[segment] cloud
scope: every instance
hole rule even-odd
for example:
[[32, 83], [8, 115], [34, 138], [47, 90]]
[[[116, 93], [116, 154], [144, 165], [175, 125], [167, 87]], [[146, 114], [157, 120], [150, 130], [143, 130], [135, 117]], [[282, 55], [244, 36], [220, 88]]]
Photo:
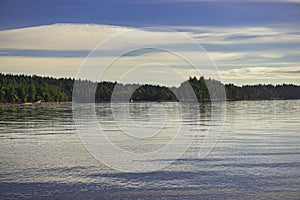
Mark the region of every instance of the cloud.
[[235, 69], [225, 71], [221, 71], [221, 74], [223, 82], [228, 83], [234, 83], [238, 85], [253, 84], [277, 84], [290, 83], [300, 85], [300, 69], [299, 64], [298, 66], [290, 67], [281, 67], [277, 68], [273, 67], [254, 67]]
[[242, 52], [208, 52], [208, 54], [212, 59], [215, 62], [227, 61], [231, 61], [231, 62], [238, 59], [244, 58], [247, 54]]
[[[114, 26], [87, 24], [55, 24], [49, 25], [0, 31], [0, 72], [36, 74], [60, 77], [74, 77], [85, 57], [96, 45], [115, 35], [127, 32], [127, 36], [120, 41], [99, 51], [97, 55], [106, 61], [116, 57], [123, 51], [115, 51], [129, 46], [134, 49], [135, 44], [130, 42], [132, 38], [137, 38], [136, 42], [140, 45], [145, 45], [146, 49], [132, 51], [124, 55], [114, 63], [114, 70], [109, 73], [115, 75], [106, 77], [112, 79], [117, 77], [136, 66], [149, 63], [159, 63], [172, 67], [185, 76], [190, 76], [196, 73], [189, 63], [166, 51], [148, 48], [154, 45], [158, 45], [165, 49], [177, 47], [179, 55], [188, 53], [189, 57], [202, 61], [202, 68], [206, 70], [204, 66], [211, 66], [206, 57], [205, 51], [200, 52], [195, 49], [192, 41], [186, 42], [178, 41], [178, 33], [158, 30], [138, 30], [131, 34], [127, 31], [133, 30], [135, 27]], [[224, 80], [235, 80], [247, 82], [261, 78], [265, 80], [283, 80], [287, 82], [297, 82], [300, 59], [299, 57], [300, 31], [297, 27], [286, 28], [262, 27], [210, 27], [188, 26], [172, 26], [171, 28], [207, 47], [208, 54], [220, 69]], [[104, 67], [96, 58], [94, 62], [95, 67]], [[146, 78], [153, 69], [149, 66], [150, 72], [143, 75], [140, 79]]]
[[81, 58], [68, 58], [54, 57], [50, 58], [44, 57], [22, 57], [0, 56], [0, 66], [1, 72], [5, 73], [22, 74], [29, 74], [31, 75], [36, 74], [44, 76], [67, 77], [75, 77], [78, 70], [83, 59]]
[[170, 27], [176, 30], [182, 31], [186, 33], [197, 40], [201, 44], [205, 45], [206, 44], [228, 44], [226, 45], [233, 44], [251, 44], [256, 43], [254, 44], [278, 43], [291, 43], [300, 42], [299, 28], [295, 27], [283, 28], [259, 27], [214, 27], [180, 26], [174, 26]]
[[284, 79], [291, 78], [298, 78], [300, 81], [300, 66], [295, 66], [297, 67], [285, 67], [279, 68], [263, 67], [259, 67], [245, 68], [235, 69], [224, 71], [221, 72], [222, 77], [225, 79], [252, 79], [271, 79], [286, 78]]
[[[106, 25], [84, 24], [55, 24], [49, 25], [0, 31], [0, 48], [3, 49], [51, 50], [90, 50], [103, 41], [115, 35], [134, 29], [133, 27], [111, 26]], [[291, 43], [300, 42], [300, 30], [296, 28], [283, 29], [266, 27], [203, 27], [181, 26], [173, 26], [169, 28], [179, 31], [187, 36], [194, 38], [199, 43], [203, 45], [208, 44], [217, 44], [221, 45], [238, 44], [260, 44], [277, 42], [284, 43]], [[157, 31], [148, 31], [138, 30], [133, 33], [134, 35], [127, 34], [129, 39], [133, 37], [137, 38], [137, 41], [147, 44], [168, 44], [172, 45], [177, 44], [178, 37], [176, 33]], [[119, 45], [128, 45], [125, 40]], [[111, 46], [112, 50], [118, 46]]]
[[[169, 32], [155, 29], [155, 28], [146, 30], [140, 29], [136, 29], [132, 27], [113, 26], [92, 24], [54, 24], [52, 25], [39, 26], [33, 27], [16, 29], [0, 31], [0, 47], [3, 49], [12, 49], [35, 50], [55, 50], [60, 51], [71, 50], [91, 50], [98, 45], [106, 40], [122, 33], [127, 32], [123, 39], [120, 43], [115, 43], [105, 50], [120, 48], [131, 45], [134, 49], [135, 43], [148, 45], [159, 44], [165, 45], [166, 44], [176, 44], [176, 40], [180, 45], [179, 35], [175, 32]], [[134, 37], [134, 43], [130, 43]], [[134, 32], [128, 32], [134, 29]]]
[[93, 49], [96, 45], [113, 35], [117, 34], [130, 29], [126, 27], [114, 26], [101, 25], [79, 24], [52, 24], [54, 25], [49, 25], [16, 29], [0, 31], [0, 39], [1, 37], [0, 46], [1, 48], [12, 49], [18, 49], [41, 50], [89, 50]]

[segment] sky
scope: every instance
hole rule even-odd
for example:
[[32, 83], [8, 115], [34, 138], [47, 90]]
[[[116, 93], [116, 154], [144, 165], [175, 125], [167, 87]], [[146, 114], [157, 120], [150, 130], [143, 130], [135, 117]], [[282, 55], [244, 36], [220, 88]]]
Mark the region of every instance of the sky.
[[[86, 57], [98, 44], [97, 55], [101, 60], [93, 61], [94, 67], [103, 68], [100, 63], [104, 60], [111, 60], [119, 56], [120, 50], [126, 48], [137, 48], [136, 44], [132, 44], [134, 38], [139, 43], [138, 47], [147, 48], [128, 53], [119, 58], [103, 78], [109, 80], [118, 80], [127, 74], [131, 74], [130, 78], [132, 82], [143, 82], [158, 83], [162, 82], [166, 85], [178, 85], [179, 81], [194, 75], [199, 75], [189, 63], [179, 59], [171, 52], [148, 48], [153, 46], [169, 50], [176, 49], [178, 54], [185, 55], [192, 59], [203, 59], [201, 68], [203, 73], [211, 67], [218, 72], [222, 81], [239, 85], [263, 83], [270, 83], [274, 84], [291, 83], [300, 85], [300, 0], [224, 0], [129, 0], [125, 1], [117, 0], [104, 1], [90, 0], [85, 1], [73, 0], [0, 0], [0, 72], [18, 74], [35, 74], [44, 76], [63, 77], [76, 77]], [[117, 45], [98, 46], [102, 42], [114, 43], [112, 37], [123, 34]], [[178, 34], [183, 34], [194, 42], [178, 40]], [[205, 52], [216, 66], [205, 63]], [[145, 27], [158, 27], [163, 29], [149, 30], [136, 30]], [[204, 50], [195, 47], [195, 42], [202, 46]], [[175, 73], [181, 74], [181, 80]], [[178, 32], [162, 30], [170, 29]], [[139, 69], [133, 72], [136, 68], [142, 65]]]

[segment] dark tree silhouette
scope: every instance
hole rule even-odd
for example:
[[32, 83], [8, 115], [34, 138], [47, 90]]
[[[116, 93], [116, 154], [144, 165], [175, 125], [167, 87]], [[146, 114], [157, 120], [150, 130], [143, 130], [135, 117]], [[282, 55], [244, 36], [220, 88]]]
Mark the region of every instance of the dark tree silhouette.
[[[19, 103], [43, 101], [48, 102], [68, 102], [72, 101], [72, 96], [73, 92], [81, 92], [82, 99], [77, 99], [78, 102], [89, 102], [95, 100], [95, 102], [110, 102], [115, 86], [118, 86], [120, 92], [120, 101], [122, 96], [131, 96], [130, 100], [135, 101], [189, 101], [192, 97], [190, 91], [191, 87], [199, 102], [217, 100], [246, 100], [261, 100], [284, 99], [300, 99], [300, 86], [290, 84], [276, 85], [246, 85], [241, 87], [230, 84], [224, 84], [216, 80], [210, 79], [191, 77], [186, 81], [181, 84], [178, 88], [172, 87], [172, 89], [164, 86], [154, 85], [125, 84], [125, 85], [115, 82], [103, 82], [97, 83], [89, 81], [85, 81], [77, 80], [86, 88], [82, 91], [73, 91], [74, 79], [68, 78], [63, 78], [57, 79], [49, 77], [45, 77], [22, 75], [0, 74], [0, 103]], [[226, 97], [223, 96], [224, 92], [221, 91], [225, 89]], [[177, 99], [176, 94], [182, 98]], [[95, 91], [91, 90], [96, 87]], [[128, 101], [130, 99], [123, 99]], [[93, 98], [89, 98], [93, 95]]]

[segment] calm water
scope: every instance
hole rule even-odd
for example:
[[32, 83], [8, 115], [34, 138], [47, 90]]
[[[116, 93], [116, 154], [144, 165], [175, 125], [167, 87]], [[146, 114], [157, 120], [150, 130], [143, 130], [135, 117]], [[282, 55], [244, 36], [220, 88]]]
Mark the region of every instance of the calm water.
[[[176, 162], [165, 168], [152, 172], [128, 173], [109, 168], [94, 158], [86, 149], [79, 138], [73, 119], [72, 105], [1, 105], [0, 112], [0, 199], [51, 199], [56, 198], [81, 199], [85, 198], [98, 199], [130, 199], [134, 198], [151, 199], [161, 198], [166, 199], [300, 199], [300, 101], [247, 101], [243, 102], [226, 102], [226, 116], [222, 132], [217, 143], [207, 156], [199, 158], [198, 154], [208, 130], [212, 132], [222, 125], [222, 117], [219, 109], [211, 109], [215, 107], [220, 108], [220, 103], [199, 105], [200, 118], [190, 118], [186, 120], [178, 118], [180, 111], [177, 105], [173, 103], [167, 103], [163, 104], [166, 108], [163, 115], [155, 108], [149, 117], [149, 109], [162, 104], [156, 103], [147, 103], [131, 104], [130, 111], [131, 117], [143, 126], [147, 124], [151, 117], [158, 122], [162, 120], [161, 116], [167, 116], [167, 121], [162, 132], [147, 139], [139, 139], [123, 134], [114, 122], [109, 104], [97, 104], [96, 109], [98, 118], [110, 140], [124, 150], [139, 152], [150, 152], [162, 148], [171, 139], [179, 124], [198, 124], [197, 133], [191, 146]], [[165, 159], [152, 160], [158, 165], [169, 160]], [[192, 108], [187, 115], [194, 116]], [[127, 124], [127, 119], [123, 119], [123, 127]], [[157, 128], [155, 124], [149, 128]], [[119, 162], [120, 166], [127, 164]]]

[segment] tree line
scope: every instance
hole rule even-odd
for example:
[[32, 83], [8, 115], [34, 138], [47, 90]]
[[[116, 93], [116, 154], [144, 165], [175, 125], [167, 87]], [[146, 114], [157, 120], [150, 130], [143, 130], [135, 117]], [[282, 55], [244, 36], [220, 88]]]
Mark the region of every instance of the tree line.
[[[83, 89], [79, 91], [73, 90], [75, 80], [71, 78], [58, 78], [23, 75], [0, 74], [0, 103], [15, 103], [36, 102], [40, 101], [49, 102], [72, 102], [72, 94], [77, 92], [82, 99], [75, 99], [75, 101], [82, 102], [89, 102], [95, 100], [95, 102], [110, 102], [112, 99], [112, 95], [115, 88], [118, 88], [117, 93], [112, 100], [123, 101], [188, 101], [196, 98], [199, 102], [217, 100], [261, 100], [284, 99], [300, 99], [300, 86], [291, 84], [273, 85], [270, 84], [266, 85], [252, 85], [238, 86], [231, 84], [224, 84], [219, 81], [202, 77], [191, 77], [186, 81], [182, 83], [179, 87], [167, 87], [163, 86], [146, 84], [142, 85], [138, 84], [123, 84], [115, 82], [103, 82], [97, 83], [85, 80], [77, 80], [80, 85]], [[131, 98], [123, 98], [127, 96]]]

